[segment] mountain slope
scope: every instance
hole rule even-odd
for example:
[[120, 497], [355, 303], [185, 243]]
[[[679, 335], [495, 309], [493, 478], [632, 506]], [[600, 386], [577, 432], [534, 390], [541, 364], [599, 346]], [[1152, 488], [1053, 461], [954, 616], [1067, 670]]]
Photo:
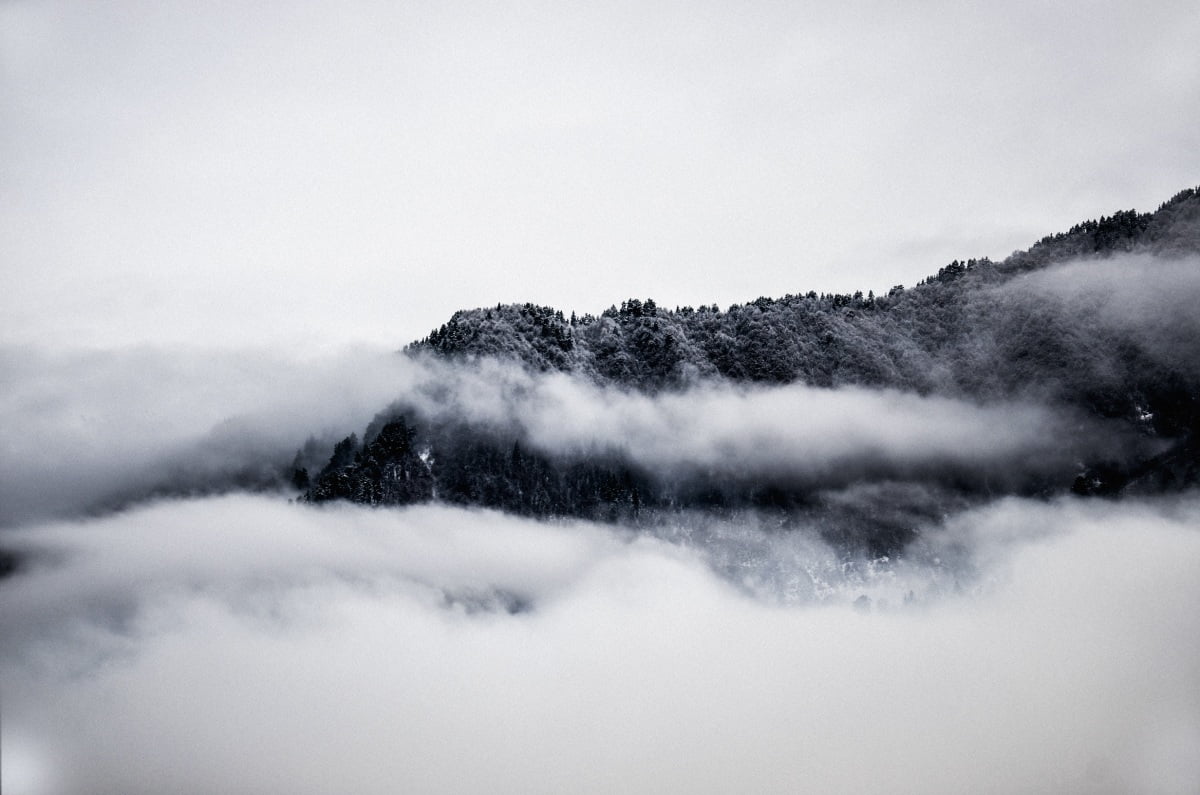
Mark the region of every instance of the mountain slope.
[[[1014, 493], [1112, 494], [1124, 489], [1174, 489], [1196, 482], [1196, 439], [1200, 439], [1200, 331], [1191, 300], [1200, 300], [1200, 190], [1179, 192], [1152, 214], [1123, 211], [1046, 238], [1000, 262], [983, 259], [952, 263], [910, 289], [895, 287], [885, 296], [797, 294], [732, 306], [664, 309], [651, 300], [632, 299], [583, 318], [530, 304], [463, 310], [405, 352], [440, 366], [475, 372], [492, 360], [506, 361], [528, 373], [527, 393], [554, 378], [585, 385], [602, 405], [620, 394], [644, 394], [652, 412], [666, 400], [721, 389], [819, 388], [850, 396], [900, 393], [952, 401], [955, 407], [1039, 404], [1056, 413], [1063, 441], [1021, 461], [967, 465], [953, 456], [920, 464], [865, 452], [815, 474], [748, 469], [731, 456], [702, 467], [664, 467], [621, 442], [587, 448], [557, 447], [536, 439], [528, 424], [480, 420], [469, 413], [404, 398], [380, 414], [363, 437], [345, 439], [328, 462], [298, 454], [297, 481], [312, 502], [341, 498], [375, 504], [399, 504], [430, 499], [493, 507], [537, 516], [644, 517], [661, 510], [775, 510], [787, 521], [820, 524], [828, 535], [878, 551], [898, 548], [944, 504]], [[845, 493], [874, 484], [867, 508]]]
[[1178, 193], [1154, 213], [1120, 212], [1049, 237], [997, 264], [986, 258], [952, 263], [911, 289], [893, 288], [887, 296], [807, 293], [759, 299], [721, 311], [716, 305], [667, 310], [650, 300], [630, 299], [595, 316], [565, 318], [560, 310], [528, 304], [464, 310], [408, 349], [450, 357], [493, 356], [517, 360], [535, 369], [571, 372], [603, 382], [648, 389], [684, 385], [715, 374], [735, 380], [782, 383], [796, 381], [823, 386], [853, 383], [926, 390], [975, 392], [977, 359], [966, 361], [965, 344], [989, 323], [971, 321], [975, 312], [991, 309], [981, 303], [981, 288], [1007, 283], [1020, 275], [1072, 259], [1104, 259], [1123, 252], [1179, 257], [1200, 252], [1200, 196], [1195, 188]]

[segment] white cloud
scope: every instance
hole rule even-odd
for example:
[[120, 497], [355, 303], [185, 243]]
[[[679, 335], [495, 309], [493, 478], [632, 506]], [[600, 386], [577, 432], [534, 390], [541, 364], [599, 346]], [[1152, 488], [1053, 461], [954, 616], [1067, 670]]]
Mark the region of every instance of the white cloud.
[[[916, 603], [863, 612], [850, 608], [863, 586], [847, 580], [825, 604], [785, 608], [755, 600], [709, 572], [702, 551], [585, 524], [542, 525], [491, 514], [438, 508], [380, 511], [349, 507], [321, 511], [258, 498], [234, 497], [160, 505], [83, 524], [44, 525], [8, 535], [10, 544], [45, 551], [26, 571], [2, 583], [5, 792], [261, 792], [396, 791], [753, 791], [960, 792], [965, 790], [1186, 792], [1200, 773], [1200, 700], [1194, 690], [1200, 659], [1191, 606], [1199, 595], [1191, 563], [1200, 553], [1197, 501], [1128, 504], [1005, 502], [959, 517], [938, 542], [974, 556], [961, 593], [927, 588]], [[493, 589], [522, 594], [527, 610], [468, 610], [462, 595]], [[935, 564], [912, 561], [904, 575], [918, 588], [941, 577]], [[42, 786], [19, 775], [40, 765]]]
[[[6, 387], [0, 398], [0, 502], [5, 526], [135, 502], [157, 493], [212, 493], [285, 478], [295, 450], [313, 433], [320, 438], [314, 459], [319, 467], [338, 438], [362, 430], [376, 411], [398, 397], [419, 410], [418, 426], [441, 420], [498, 430], [501, 445], [514, 439], [552, 455], [616, 452], [665, 480], [699, 473], [717, 485], [739, 479], [823, 489], [822, 498], [839, 519], [885, 523], [910, 529], [937, 519], [929, 510], [948, 510], [956, 501], [925, 486], [946, 473], [984, 478], [990, 486], [1072, 464], [1071, 454], [1105, 447], [1104, 433], [1089, 441], [1066, 441], [1080, 430], [1045, 410], [1023, 404], [976, 407], [968, 403], [889, 392], [811, 389], [803, 386], [749, 389], [712, 385], [654, 397], [601, 388], [559, 375], [532, 374], [509, 363], [488, 360], [467, 366], [367, 350], [306, 358], [264, 349], [239, 352], [145, 349], [58, 354], [8, 348], [0, 356]], [[709, 548], [715, 564], [745, 587], [786, 603], [828, 591], [828, 581], [845, 575], [835, 557], [806, 543], [767, 543], [771, 533], [741, 533], [691, 514], [678, 532]], [[746, 561], [777, 558], [781, 565], [736, 576]], [[875, 595], [896, 601], [904, 597], [903, 584], [894, 582]], [[794, 564], [806, 572], [802, 578], [776, 572]], [[884, 482], [855, 487], [861, 473]], [[522, 595], [515, 592], [493, 597], [518, 604]], [[905, 476], [919, 482], [886, 483]]]
[[11, 347], [0, 351], [0, 523], [82, 508], [114, 496], [138, 497], [139, 492], [177, 480], [198, 487], [239, 470], [286, 464], [309, 434], [337, 438], [362, 429], [374, 414], [419, 377], [423, 369], [391, 351], [357, 348], [310, 355], [284, 349], [244, 349], [236, 352], [197, 348], [159, 348], [144, 346], [121, 349], [57, 351]]
[[861, 388], [823, 389], [799, 385], [752, 389], [717, 386], [655, 397], [615, 390], [593, 390], [564, 377], [554, 377], [518, 408], [533, 441], [549, 449], [603, 450], [613, 446], [651, 469], [691, 467], [752, 475], [815, 476], [868, 463], [900, 469], [940, 464], [1003, 465], [1036, 454], [1051, 454], [1050, 437], [1060, 436], [1059, 419], [1051, 411], [1029, 404], [1003, 404], [981, 407], [959, 400]]
[[430, 418], [454, 417], [505, 431], [549, 454], [586, 455], [617, 453], [659, 475], [707, 473], [723, 477], [775, 478], [801, 482], [842, 481], [869, 472], [896, 477], [923, 477], [935, 472], [993, 476], [999, 479], [1072, 471], [1078, 461], [1099, 453], [1120, 456], [1121, 431], [1059, 409], [1018, 401], [978, 404], [961, 399], [852, 387], [829, 389], [796, 384], [764, 387], [712, 383], [651, 395], [614, 387], [601, 387], [565, 374], [532, 374], [506, 363], [487, 360], [459, 366], [428, 362], [428, 379], [402, 401]]
[[1073, 474], [1077, 461], [1099, 453], [1119, 455], [1121, 436], [1100, 425], [1028, 403], [975, 404], [947, 398], [853, 388], [830, 390], [797, 385], [763, 388], [709, 385], [653, 396], [598, 386], [562, 374], [532, 374], [514, 364], [489, 360], [463, 365], [363, 348], [305, 357], [285, 350], [134, 349], [62, 353], [8, 347], [0, 352], [0, 379], [7, 385], [0, 398], [0, 520], [7, 524], [141, 497], [159, 487], [192, 492], [272, 480], [310, 435], [316, 435], [326, 456], [335, 440], [354, 432], [361, 435], [371, 417], [394, 401], [418, 409], [414, 424], [436, 420], [487, 426], [546, 453], [576, 456], [615, 453], [663, 478], [699, 474], [724, 478], [765, 478], [794, 483], [839, 485], [860, 476], [920, 479], [947, 472], [970, 477], [990, 477], [994, 485], [1033, 476]]

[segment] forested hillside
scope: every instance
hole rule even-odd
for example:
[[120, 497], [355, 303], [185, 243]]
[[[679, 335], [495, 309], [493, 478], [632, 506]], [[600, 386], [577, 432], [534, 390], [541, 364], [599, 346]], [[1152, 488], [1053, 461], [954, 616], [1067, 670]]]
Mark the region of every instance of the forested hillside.
[[832, 534], [849, 534], [885, 550], [902, 543], [924, 513], [945, 501], [1002, 493], [1114, 494], [1126, 489], [1167, 490], [1196, 482], [1200, 414], [1200, 331], [1190, 306], [1200, 252], [1200, 191], [1189, 188], [1150, 213], [1124, 211], [1077, 225], [997, 262], [987, 258], [952, 262], [909, 289], [896, 285], [885, 295], [796, 293], [739, 305], [666, 308], [651, 299], [629, 299], [596, 315], [570, 316], [550, 307], [512, 304], [462, 311], [404, 352], [471, 368], [493, 358], [514, 363], [532, 373], [563, 374], [598, 389], [659, 395], [686, 394], [715, 384], [750, 389], [799, 384], [824, 389], [869, 389], [943, 397], [983, 406], [1015, 401], [1034, 402], [1075, 416], [1080, 433], [1122, 438], [1119, 445], [1083, 445], [1070, 466], [1020, 467], [1002, 477], [960, 465], [915, 473], [909, 467], [881, 466], [832, 470], [821, 477], [775, 477], [740, 473], [732, 463], [715, 471], [659, 472], [621, 450], [558, 451], [530, 444], [522, 428], [428, 409], [403, 399], [382, 413], [362, 437], [344, 439], [330, 457], [310, 447], [297, 455], [296, 482], [313, 502], [341, 498], [368, 503], [395, 504], [432, 499], [495, 507], [532, 515], [631, 516], [657, 509], [768, 507], [790, 518], [827, 522], [838, 491], [872, 482], [881, 488], [868, 515], [833, 520]]
[[1048, 237], [998, 263], [986, 258], [954, 261], [910, 289], [896, 285], [886, 295], [797, 293], [778, 298], [764, 297], [723, 310], [716, 306], [663, 308], [653, 300], [629, 299], [596, 315], [569, 316], [551, 307], [515, 304], [461, 311], [424, 339], [407, 347], [410, 352], [430, 351], [448, 357], [493, 356], [516, 359], [535, 369], [573, 372], [599, 381], [648, 390], [681, 386], [715, 375], [739, 381], [786, 383], [797, 381], [820, 386], [856, 384], [990, 396], [1020, 388], [1031, 379], [1062, 384], [1064, 395], [1086, 394], [1095, 374], [1070, 372], [1071, 366], [1099, 367], [1094, 350], [1072, 350], [1080, 331], [1087, 331], [1087, 317], [1060, 318], [1077, 329], [1030, 328], [1030, 313], [1052, 314], [1052, 307], [1016, 308], [993, 288], [1018, 275], [1077, 258], [1099, 259], [1122, 253], [1179, 256], [1200, 251], [1200, 196], [1192, 188], [1178, 194], [1154, 213], [1120, 212]]

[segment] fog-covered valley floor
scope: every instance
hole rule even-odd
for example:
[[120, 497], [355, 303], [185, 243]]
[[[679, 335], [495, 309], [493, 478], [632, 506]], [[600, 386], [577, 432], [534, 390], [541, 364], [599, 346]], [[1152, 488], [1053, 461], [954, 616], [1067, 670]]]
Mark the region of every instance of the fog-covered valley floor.
[[51, 522], [8, 532], [7, 545], [28, 554], [21, 572], [2, 583], [4, 792], [560, 792], [565, 791], [1188, 792], [1200, 778], [1200, 650], [1195, 610], [1200, 594], [1200, 499], [1121, 503], [1006, 500], [953, 517], [917, 558], [846, 568], [810, 537], [731, 525], [721, 531], [757, 545], [758, 554], [731, 567], [720, 543], [683, 543], [594, 523], [538, 523], [493, 513], [432, 506], [384, 510], [341, 505], [317, 509], [278, 498], [238, 495], [161, 502], [93, 520]]

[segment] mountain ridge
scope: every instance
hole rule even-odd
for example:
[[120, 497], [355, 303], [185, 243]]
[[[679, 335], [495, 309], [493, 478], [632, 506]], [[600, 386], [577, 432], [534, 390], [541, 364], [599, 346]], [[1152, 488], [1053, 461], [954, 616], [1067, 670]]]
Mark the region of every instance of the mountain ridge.
[[[381, 412], [362, 435], [344, 438], [324, 466], [313, 445], [297, 454], [294, 481], [311, 503], [340, 499], [383, 505], [437, 500], [533, 515], [640, 521], [665, 511], [768, 510], [788, 521], [821, 526], [826, 536], [882, 555], [901, 548], [946, 505], [1012, 495], [1115, 495], [1124, 492], [1177, 490], [1196, 484], [1200, 467], [1200, 331], [1187, 299], [1200, 299], [1200, 270], [1189, 258], [1200, 255], [1200, 188], [1181, 191], [1152, 213], [1124, 211], [1075, 225], [997, 263], [987, 258], [953, 262], [909, 288], [895, 287], [885, 296], [805, 293], [732, 305], [664, 309], [651, 299], [629, 299], [596, 315], [577, 316], [529, 303], [461, 310], [439, 329], [403, 349], [407, 356], [469, 368], [496, 359], [531, 373], [570, 378], [594, 388], [655, 396], [691, 394], [696, 388], [720, 384], [768, 389], [797, 385], [809, 388], [936, 396], [966, 406], [1039, 404], [1071, 420], [1084, 443], [1064, 439], [1054, 465], [1031, 463], [1006, 474], [949, 463], [915, 469], [878, 459], [818, 476], [748, 475], [731, 459], [709, 469], [663, 472], [624, 449], [581, 451], [546, 449], [524, 427], [484, 422], [402, 399]], [[881, 496], [869, 511], [839, 495], [868, 487]], [[1130, 295], [1157, 311], [1130, 314]], [[1111, 439], [1104, 444], [1085, 441], [1095, 433]]]
[[[930, 364], [923, 358], [906, 368], [903, 355], [885, 345], [851, 347], [828, 356], [815, 355], [814, 346], [854, 341], [854, 327], [866, 325], [860, 315], [900, 315], [900, 325], [920, 322], [913, 314], [938, 313], [940, 332], [954, 333], [952, 284], [995, 285], [1066, 260], [1106, 258], [1118, 253], [1178, 256], [1200, 253], [1200, 187], [1178, 192], [1151, 214], [1128, 210], [1077, 224], [1064, 233], [1049, 235], [998, 263], [986, 258], [953, 261], [910, 288], [895, 286], [885, 296], [807, 292], [776, 298], [763, 297], [722, 310], [716, 305], [664, 309], [652, 299], [631, 298], [598, 314], [566, 317], [560, 309], [528, 303], [456, 311], [444, 325], [405, 347], [407, 353], [426, 352], [448, 358], [497, 357], [515, 360], [536, 370], [577, 373], [601, 383], [636, 382], [640, 389], [679, 386], [716, 375], [737, 380], [785, 383], [797, 380], [816, 385], [894, 383], [899, 374], [905, 388], [928, 390], [935, 386], [920, 379]], [[915, 330], [925, 352], [937, 347], [937, 334]], [[769, 339], [783, 334], [798, 345], [789, 351], [780, 350], [779, 340]], [[763, 329], [755, 322], [772, 313], [777, 316]], [[891, 335], [904, 329], [884, 328]]]

